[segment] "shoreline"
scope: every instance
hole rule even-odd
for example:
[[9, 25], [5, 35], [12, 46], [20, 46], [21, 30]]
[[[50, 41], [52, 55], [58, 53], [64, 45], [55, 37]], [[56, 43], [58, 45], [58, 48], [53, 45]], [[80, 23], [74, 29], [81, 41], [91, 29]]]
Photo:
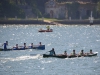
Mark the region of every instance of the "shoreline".
[[[47, 21], [43, 20], [45, 21], [41, 20], [0, 20], [0, 24], [34, 24], [47, 25], [67, 25], [65, 24], [70, 25], [76, 24], [80, 25], [81, 23], [81, 25], [86, 24], [84, 25], [88, 24], [90, 25], [90, 24], [89, 20], [69, 20], [55, 21]], [[94, 25], [97, 24], [95, 25], [100, 24], [100, 20], [94, 20], [93, 25]]]

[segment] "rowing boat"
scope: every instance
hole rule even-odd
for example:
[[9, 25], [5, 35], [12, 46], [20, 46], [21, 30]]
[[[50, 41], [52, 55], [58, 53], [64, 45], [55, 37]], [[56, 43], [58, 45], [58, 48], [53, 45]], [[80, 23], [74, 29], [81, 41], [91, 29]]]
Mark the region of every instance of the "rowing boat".
[[95, 54], [89, 54], [84, 56], [76, 55], [72, 55], [68, 56], [61, 54], [55, 55], [43, 54], [44, 59], [45, 58], [50, 57], [63, 58], [69, 58], [82, 57], [88, 57], [97, 56], [97, 53], [93, 53]]
[[67, 58], [67, 56], [65, 55], [55, 55], [51, 56], [53, 55], [43, 54], [44, 59], [45, 58], [47, 57], [51, 57], [62, 58]]
[[48, 30], [43, 30], [41, 29], [37, 32], [53, 32], [53, 30], [52, 29]]
[[29, 46], [25, 48], [28, 49], [36, 49], [41, 50], [45, 50], [45, 45], [41, 45], [37, 46], [39, 45], [34, 45], [33, 47]]
[[18, 50], [25, 50], [25, 48], [14, 48], [4, 49], [0, 48], [0, 51], [7, 51]]
[[44, 50], [45, 50], [45, 45], [39, 45], [41, 46], [36, 45], [33, 47], [29, 46], [25, 48], [23, 47], [25, 46], [20, 46], [20, 48], [14, 48], [6, 49], [6, 50], [2, 48], [0, 48], [0, 51], [5, 51], [18, 50], [22, 50], [31, 49]]

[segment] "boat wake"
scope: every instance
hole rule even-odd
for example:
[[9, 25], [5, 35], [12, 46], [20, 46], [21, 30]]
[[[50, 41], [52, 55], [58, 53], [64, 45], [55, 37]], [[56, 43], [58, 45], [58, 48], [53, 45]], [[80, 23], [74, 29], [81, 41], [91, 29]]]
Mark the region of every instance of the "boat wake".
[[33, 59], [40, 59], [42, 56], [39, 54], [32, 56], [21, 56], [14, 58], [5, 58], [5, 60], [14, 61], [21, 61]]
[[94, 52], [95, 54], [99, 52]]

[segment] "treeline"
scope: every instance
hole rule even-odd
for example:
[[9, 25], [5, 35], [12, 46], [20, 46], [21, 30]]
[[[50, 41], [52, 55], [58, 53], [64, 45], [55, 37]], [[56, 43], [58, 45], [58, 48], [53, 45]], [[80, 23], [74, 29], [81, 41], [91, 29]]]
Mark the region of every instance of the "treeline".
[[[45, 3], [49, 1], [50, 0], [0, 0], [0, 17], [5, 17], [3, 16], [9, 17], [13, 17], [17, 16], [21, 18], [24, 18], [25, 16], [25, 12], [19, 7], [17, 6], [20, 5], [27, 5], [32, 7], [33, 14], [34, 13], [37, 17], [37, 15], [40, 16], [40, 17], [44, 15], [45, 11]], [[100, 6], [99, 8], [100, 4], [99, 2], [100, 0], [91, 0], [95, 3], [98, 3], [98, 8], [97, 8], [99, 12], [100, 10]], [[68, 0], [57, 0], [55, 1], [61, 2], [65, 2]]]
[[42, 15], [45, 11], [44, 7], [45, 9], [45, 3], [49, 0], [41, 0], [43, 1], [39, 0], [0, 0], [0, 17], [4, 17], [4, 16], [8, 17], [12, 17], [16, 16], [22, 18], [26, 17], [25, 16], [25, 12], [17, 5], [27, 5], [32, 7], [32, 10], [35, 15], [42, 16]]
[[23, 10], [22, 10], [19, 8], [13, 3], [9, 0], [0, 0], [0, 17], [8, 16], [7, 17], [19, 16], [23, 17], [25, 15]]

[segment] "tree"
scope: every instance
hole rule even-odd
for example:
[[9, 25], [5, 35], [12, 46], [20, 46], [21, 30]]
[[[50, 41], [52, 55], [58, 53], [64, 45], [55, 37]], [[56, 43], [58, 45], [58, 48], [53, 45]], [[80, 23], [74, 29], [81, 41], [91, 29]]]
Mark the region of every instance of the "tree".
[[97, 5], [97, 10], [100, 14], [100, 2], [98, 2]]
[[100, 1], [100, 0], [92, 0], [92, 2], [96, 3]]
[[24, 17], [24, 13], [22, 9], [18, 8], [15, 4], [13, 0], [0, 0], [0, 17], [5, 17], [3, 16], [12, 17], [18, 16], [19, 17]]

